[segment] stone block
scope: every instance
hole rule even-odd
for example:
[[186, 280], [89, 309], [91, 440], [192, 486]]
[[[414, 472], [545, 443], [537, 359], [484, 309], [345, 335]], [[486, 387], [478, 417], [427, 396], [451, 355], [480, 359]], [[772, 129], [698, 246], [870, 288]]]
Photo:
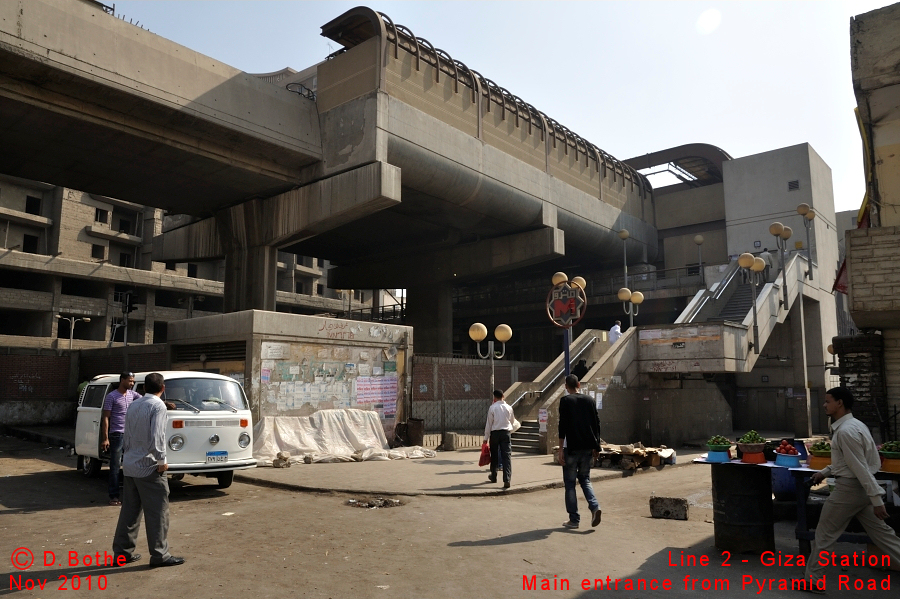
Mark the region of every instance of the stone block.
[[452, 432], [448, 432], [444, 435], [443, 448], [446, 451], [455, 451], [459, 448], [458, 437], [458, 433]]
[[689, 510], [687, 499], [683, 498], [651, 497], [649, 501], [651, 516], [655, 518], [682, 520], [688, 520]]

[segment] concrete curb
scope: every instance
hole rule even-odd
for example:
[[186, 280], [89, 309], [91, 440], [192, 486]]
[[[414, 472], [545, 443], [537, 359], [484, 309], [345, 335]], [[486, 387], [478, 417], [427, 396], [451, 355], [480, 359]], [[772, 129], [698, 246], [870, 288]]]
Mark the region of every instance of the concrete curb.
[[[348, 494], [353, 495], [412, 496], [468, 497], [499, 496], [528, 493], [550, 489], [564, 488], [564, 484], [562, 480], [526, 483], [518, 487], [514, 486], [509, 489], [496, 489], [474, 490], [465, 492], [453, 491], [407, 491], [328, 487], [321, 487], [276, 481], [255, 477], [251, 475], [235, 473], [235, 480], [247, 484], [291, 491]], [[591, 482], [599, 482], [608, 479], [617, 479], [690, 465], [690, 460], [680, 463], [629, 471], [592, 469]]]

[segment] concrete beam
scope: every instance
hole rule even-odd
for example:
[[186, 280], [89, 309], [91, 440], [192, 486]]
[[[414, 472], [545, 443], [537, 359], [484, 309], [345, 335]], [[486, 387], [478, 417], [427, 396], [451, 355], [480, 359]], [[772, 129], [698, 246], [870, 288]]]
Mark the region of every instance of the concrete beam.
[[557, 258], [565, 255], [564, 233], [561, 229], [545, 228], [533, 231], [501, 237], [435, 251], [431, 253], [390, 257], [377, 261], [377, 268], [371, 260], [364, 264], [337, 267], [329, 270], [329, 287], [361, 289], [372, 288], [404, 288], [409, 286], [454, 281], [471, 277], [488, 276]]
[[400, 169], [382, 162], [376, 162], [267, 199], [253, 200], [218, 212], [216, 217], [199, 221], [153, 238], [153, 261], [199, 261], [225, 258], [230, 246], [235, 244], [245, 247], [268, 246], [281, 247], [330, 230], [364, 216], [398, 204], [400, 200]]

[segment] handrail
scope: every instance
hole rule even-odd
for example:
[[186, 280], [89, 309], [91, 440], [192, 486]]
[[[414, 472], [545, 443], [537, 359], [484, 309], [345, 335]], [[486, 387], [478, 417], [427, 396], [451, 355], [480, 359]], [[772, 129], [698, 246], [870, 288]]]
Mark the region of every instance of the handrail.
[[679, 316], [676, 322], [685, 323], [691, 323], [699, 315], [710, 299], [718, 300], [736, 275], [740, 266], [736, 260], [730, 263], [729, 268], [722, 280], [712, 285], [709, 289], [705, 290], [703, 298], [692, 307], [686, 316]]
[[[584, 347], [582, 348], [573, 355], [570, 354], [570, 362], [571, 362], [577, 359], [584, 353], [595, 343], [600, 339], [595, 335], [586, 341]], [[550, 379], [550, 380], [538, 393], [542, 394], [552, 386], [558, 383], [559, 379], [565, 372], [565, 365], [563, 365], [560, 371], [554, 374]], [[535, 392], [532, 390], [525, 390], [509, 405], [514, 408], [517, 403], [528, 394]]]

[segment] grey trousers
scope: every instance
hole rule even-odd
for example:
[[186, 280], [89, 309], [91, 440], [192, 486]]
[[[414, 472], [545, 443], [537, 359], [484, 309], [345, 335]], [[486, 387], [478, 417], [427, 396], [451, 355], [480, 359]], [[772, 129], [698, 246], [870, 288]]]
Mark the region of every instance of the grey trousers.
[[856, 478], [842, 478], [835, 480], [835, 488], [824, 505], [815, 534], [815, 539], [812, 543], [812, 551], [806, 567], [806, 578], [812, 577], [818, 580], [825, 574], [826, 567], [818, 563], [820, 552], [832, 552], [835, 544], [853, 517], [857, 518], [874, 544], [890, 556], [892, 565], [900, 563], [900, 540], [889, 525], [875, 516], [872, 504], [864, 489]]
[[135, 552], [137, 538], [140, 528], [140, 519], [143, 511], [146, 527], [151, 563], [163, 562], [170, 557], [167, 541], [167, 535], [169, 524], [169, 489], [166, 475], [154, 472], [151, 476], [140, 478], [124, 476], [122, 505], [113, 543], [113, 552], [115, 556], [124, 555], [129, 557]]

